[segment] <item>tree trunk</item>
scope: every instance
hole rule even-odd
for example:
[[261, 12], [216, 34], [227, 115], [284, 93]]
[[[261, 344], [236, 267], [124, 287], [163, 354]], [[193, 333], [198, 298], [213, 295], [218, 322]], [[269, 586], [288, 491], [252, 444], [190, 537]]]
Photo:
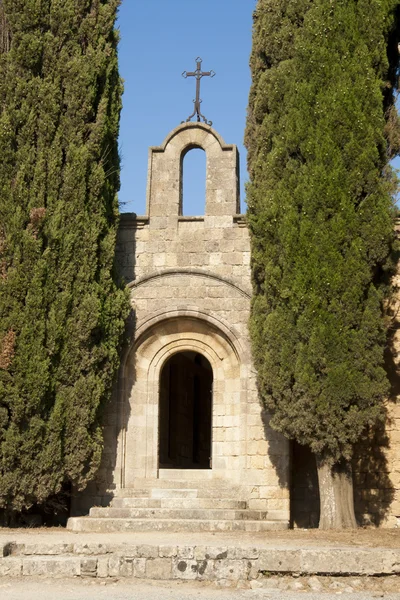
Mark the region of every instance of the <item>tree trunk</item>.
[[0, 54], [3, 53], [9, 52], [11, 44], [11, 33], [4, 9], [3, 0], [0, 0]]
[[350, 463], [345, 462], [337, 464], [332, 467], [325, 462], [323, 458], [316, 456], [319, 486], [320, 502], [320, 516], [319, 529], [332, 529], [357, 528], [354, 510], [354, 500], [353, 489], [352, 468]]

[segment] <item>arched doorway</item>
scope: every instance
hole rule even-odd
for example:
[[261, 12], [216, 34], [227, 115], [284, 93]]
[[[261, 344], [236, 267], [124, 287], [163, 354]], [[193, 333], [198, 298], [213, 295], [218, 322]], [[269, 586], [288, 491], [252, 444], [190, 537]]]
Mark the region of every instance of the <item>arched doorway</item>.
[[211, 364], [202, 354], [191, 351], [182, 351], [169, 358], [163, 367], [160, 378], [159, 435], [159, 468], [166, 468], [211, 469], [212, 397], [213, 375]]

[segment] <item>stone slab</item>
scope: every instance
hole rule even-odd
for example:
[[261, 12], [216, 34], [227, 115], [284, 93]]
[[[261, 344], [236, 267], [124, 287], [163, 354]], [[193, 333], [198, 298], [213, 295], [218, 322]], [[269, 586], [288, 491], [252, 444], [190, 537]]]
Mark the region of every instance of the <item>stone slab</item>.
[[287, 530], [289, 526], [289, 521], [246, 520], [188, 519], [154, 519], [99, 517], [73, 517], [68, 520], [68, 529], [73, 532], [97, 533], [118, 532], [142, 532], [146, 531], [175, 532], [224, 532], [229, 531], [254, 532]]
[[[305, 576], [392, 577], [400, 574], [400, 548], [371, 548], [355, 546], [294, 546], [289, 544], [283, 548], [282, 542], [268, 545], [265, 539], [256, 544], [257, 540], [239, 536], [227, 538], [222, 535], [214, 536], [213, 543], [209, 543], [213, 536], [195, 536], [198, 540], [180, 535], [180, 544], [176, 536], [162, 534], [155, 536], [148, 534], [147, 538], [158, 537], [159, 543], [142, 543], [146, 537], [134, 534], [124, 537], [98, 535], [98, 542], [94, 541], [95, 536], [88, 535], [85, 542], [85, 536], [63, 533], [64, 539], [47, 543], [46, 536], [35, 543], [32, 536], [21, 536], [21, 540], [1, 540], [0, 547], [0, 577], [40, 576], [48, 578], [59, 577], [105, 578], [109, 577], [160, 580], [183, 580], [241, 582], [259, 580], [267, 572], [269, 576]], [[208, 543], [200, 544], [204, 537]]]
[[[32, 576], [61, 577], [73, 577], [81, 575], [81, 559], [77, 557], [63, 556], [62, 555], [55, 557], [42, 556], [28, 557], [24, 557], [22, 560], [22, 576]], [[7, 557], [3, 561], [9, 560]]]

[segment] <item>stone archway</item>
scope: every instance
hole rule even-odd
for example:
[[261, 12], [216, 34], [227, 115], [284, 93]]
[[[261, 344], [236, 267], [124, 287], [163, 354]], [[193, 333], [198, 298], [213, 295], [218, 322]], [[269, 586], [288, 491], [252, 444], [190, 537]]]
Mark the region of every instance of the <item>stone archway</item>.
[[[212, 446], [210, 456], [212, 456], [212, 477], [234, 479], [240, 478], [240, 466], [245, 455], [247, 416], [246, 403], [247, 393], [248, 365], [241, 363], [237, 350], [227, 336], [215, 325], [202, 319], [183, 316], [158, 321], [143, 332], [127, 358], [123, 373], [122, 392], [125, 397], [123, 421], [126, 425], [119, 444], [119, 451], [122, 487], [131, 487], [137, 478], [155, 478], [159, 477], [160, 403], [160, 385], [163, 369], [170, 359], [180, 353], [188, 355], [201, 355], [209, 364], [213, 374], [212, 433]], [[197, 468], [194, 464], [185, 468]]]
[[202, 354], [191, 351], [182, 351], [168, 358], [162, 368], [160, 377], [159, 406], [159, 468], [209, 469], [212, 467], [212, 396], [213, 374], [211, 364]]

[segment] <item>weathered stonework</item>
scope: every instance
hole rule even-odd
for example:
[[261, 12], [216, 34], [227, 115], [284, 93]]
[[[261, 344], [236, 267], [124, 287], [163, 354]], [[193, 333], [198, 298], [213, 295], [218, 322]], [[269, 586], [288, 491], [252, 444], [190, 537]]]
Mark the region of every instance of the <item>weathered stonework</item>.
[[357, 546], [321, 547], [294, 546], [289, 542], [288, 547], [284, 547], [280, 539], [279, 547], [262, 545], [233, 544], [222, 540], [220, 545], [165, 546], [161, 544], [147, 545], [114, 542], [85, 544], [69, 543], [64, 548], [59, 544], [9, 543], [2, 548], [0, 543], [0, 577], [15, 578], [27, 577], [99, 579], [113, 578], [128, 579], [208, 582], [221, 586], [233, 586], [321, 592], [326, 590], [353, 591], [395, 592], [398, 588], [400, 553], [399, 548], [370, 548]]
[[[106, 418], [104, 461], [98, 477], [74, 509], [81, 513], [91, 505], [106, 505], [119, 490], [137, 487], [139, 481], [160, 478], [159, 448], [160, 376], [168, 358], [180, 352], [193, 352], [206, 358], [213, 371], [211, 470], [187, 470], [187, 478], [202, 481], [215, 480], [234, 484], [250, 509], [270, 511], [289, 522], [289, 443], [270, 428], [258, 397], [249, 341], [248, 324], [251, 291], [249, 234], [244, 217], [240, 214], [238, 153], [236, 146], [226, 144], [211, 127], [197, 123], [185, 123], [174, 130], [160, 147], [150, 148], [146, 216], [122, 215], [118, 243], [118, 260], [130, 290], [133, 313], [130, 346], [124, 357], [118, 388]], [[182, 165], [185, 154], [195, 146], [205, 150], [207, 163], [205, 215], [197, 217], [182, 217]]]
[[[240, 215], [238, 154], [235, 146], [226, 144], [211, 127], [197, 123], [185, 123], [170, 133], [161, 147], [150, 148], [146, 215], [122, 214], [117, 251], [118, 261], [130, 291], [133, 313], [129, 334], [129, 347], [124, 355], [118, 386], [105, 417], [105, 446], [102, 466], [95, 481], [74, 501], [74, 515], [86, 514], [92, 506], [107, 507], [112, 501], [110, 509], [92, 509], [91, 516], [98, 519], [97, 524], [70, 520], [71, 527], [78, 531], [101, 531], [106, 517], [108, 530], [163, 529], [171, 531], [176, 527], [176, 513], [189, 520], [179, 526], [182, 531], [190, 530], [192, 519], [203, 519], [197, 526], [205, 531], [257, 531], [288, 526], [290, 519], [294, 527], [317, 527], [319, 518], [318, 484], [314, 458], [308, 450], [289, 443], [269, 427], [268, 418], [259, 401], [251, 357], [248, 328], [251, 292], [249, 235], [244, 216]], [[387, 364], [392, 386], [385, 425], [357, 448], [354, 459], [355, 504], [359, 524], [392, 527], [400, 525], [400, 410], [397, 403], [400, 387], [399, 373], [400, 321], [399, 301], [395, 300], [389, 311], [392, 322]], [[182, 468], [173, 469], [162, 464], [160, 448], [168, 446], [159, 423], [166, 417], [160, 409], [161, 399], [171, 379], [163, 379], [164, 368], [175, 355], [203, 356], [212, 371], [212, 426], [209, 468], [190, 469], [182, 463], [193, 450], [187, 447], [181, 454]], [[192, 148], [202, 148], [206, 153], [207, 168], [205, 214], [197, 217], [182, 217], [182, 180], [183, 158]], [[129, 515], [131, 522], [123, 524], [120, 515]], [[176, 423], [189, 423], [187, 414]], [[400, 287], [400, 272], [393, 284]], [[145, 523], [164, 518], [152, 526]], [[144, 489], [143, 497], [138, 497], [138, 489]], [[219, 509], [222, 521], [214, 516]], [[133, 569], [146, 568], [137, 564]]]

